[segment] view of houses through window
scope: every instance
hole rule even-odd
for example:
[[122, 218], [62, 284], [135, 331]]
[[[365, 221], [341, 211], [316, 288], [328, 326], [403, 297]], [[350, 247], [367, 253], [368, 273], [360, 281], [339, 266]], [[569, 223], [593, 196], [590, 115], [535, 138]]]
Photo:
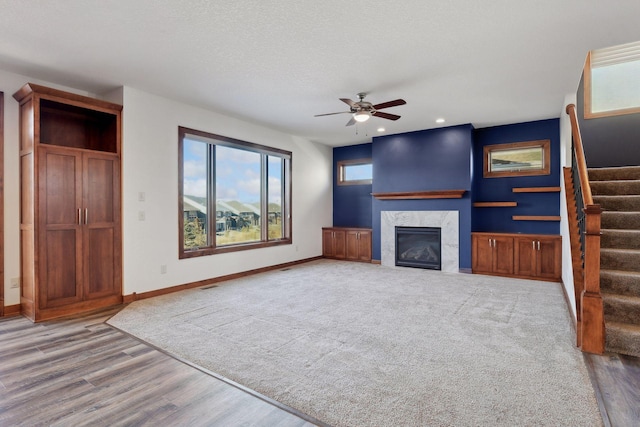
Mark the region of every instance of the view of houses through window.
[[[290, 239], [289, 222], [286, 214], [289, 210], [288, 189], [291, 154], [286, 152], [214, 135], [181, 129], [182, 161], [182, 209], [183, 251], [188, 251], [238, 246], [244, 248], [253, 243], [260, 244]], [[215, 212], [215, 216], [210, 217], [208, 212]]]

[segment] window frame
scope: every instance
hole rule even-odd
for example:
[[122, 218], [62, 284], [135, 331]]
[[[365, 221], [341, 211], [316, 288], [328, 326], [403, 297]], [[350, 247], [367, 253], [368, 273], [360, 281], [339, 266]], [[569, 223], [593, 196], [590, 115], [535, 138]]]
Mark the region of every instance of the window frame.
[[[178, 203], [179, 259], [183, 259], [210, 255], [292, 244], [292, 153], [288, 151], [185, 127], [179, 125], [178, 130]], [[207, 178], [209, 182], [207, 198], [207, 231], [210, 242], [209, 246], [196, 248], [185, 248], [184, 241], [184, 139], [188, 135], [202, 138], [213, 141], [204, 143], [240, 149], [261, 154], [261, 186], [260, 209], [261, 239], [257, 241], [229, 244], [222, 246], [216, 246], [216, 217], [217, 213], [215, 191], [215, 161], [215, 156], [209, 159], [207, 174]], [[283, 237], [278, 239], [268, 240], [268, 208], [267, 191], [268, 185], [267, 156], [281, 157], [286, 160], [282, 163], [283, 193], [282, 197]]]
[[[551, 170], [550, 167], [550, 139], [540, 140], [500, 144], [486, 145], [483, 149], [483, 178], [489, 178], [524, 176], [530, 176], [549, 175]], [[490, 155], [495, 152], [511, 150], [526, 149], [534, 147], [542, 147], [542, 168], [536, 169], [519, 170], [517, 169], [497, 171], [492, 171], [490, 167]]]
[[373, 164], [372, 158], [360, 158], [362, 159], [342, 160], [337, 162], [337, 185], [341, 186], [346, 185], [372, 185], [372, 179], [358, 180], [350, 180], [348, 181], [344, 179], [345, 175], [345, 167], [350, 166]]
[[640, 107], [634, 107], [596, 112], [592, 112], [592, 87], [593, 83], [592, 78], [592, 51], [589, 51], [587, 55], [583, 72], [584, 81], [583, 84], [583, 110], [584, 119], [591, 119], [616, 116], [640, 113]]

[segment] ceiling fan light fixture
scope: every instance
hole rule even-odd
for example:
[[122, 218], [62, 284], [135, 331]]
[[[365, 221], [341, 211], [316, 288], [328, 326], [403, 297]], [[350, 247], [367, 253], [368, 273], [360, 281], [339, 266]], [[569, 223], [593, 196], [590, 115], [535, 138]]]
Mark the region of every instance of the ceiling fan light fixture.
[[353, 117], [355, 121], [359, 122], [363, 122], [367, 121], [371, 117], [371, 113], [367, 111], [361, 111], [354, 113]]

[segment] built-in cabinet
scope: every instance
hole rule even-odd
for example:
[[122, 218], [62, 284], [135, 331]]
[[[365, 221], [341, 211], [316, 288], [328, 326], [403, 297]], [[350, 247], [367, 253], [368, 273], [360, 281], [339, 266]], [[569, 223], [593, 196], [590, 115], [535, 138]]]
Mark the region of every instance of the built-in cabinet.
[[560, 281], [562, 272], [561, 255], [561, 236], [551, 235], [511, 234], [505, 233], [472, 233], [472, 269], [473, 273], [489, 274], [527, 278], [541, 280]]
[[486, 273], [510, 275], [514, 273], [513, 242], [513, 238], [499, 235], [478, 235], [474, 234], [472, 241], [472, 268], [473, 272], [482, 272]]
[[330, 228], [323, 228], [323, 256], [328, 258], [349, 260], [354, 261], [371, 262], [372, 254], [372, 246], [371, 229], [365, 228], [351, 228], [334, 227]]
[[122, 303], [121, 184], [120, 140], [121, 128], [121, 106], [107, 102], [27, 83], [13, 97], [20, 102], [20, 155], [21, 205], [20, 214], [21, 266], [21, 311], [33, 322]]

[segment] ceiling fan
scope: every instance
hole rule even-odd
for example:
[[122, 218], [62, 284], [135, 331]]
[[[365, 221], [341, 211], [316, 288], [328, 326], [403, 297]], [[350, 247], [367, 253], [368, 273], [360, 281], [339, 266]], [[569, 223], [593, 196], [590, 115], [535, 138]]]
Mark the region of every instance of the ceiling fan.
[[392, 107], [406, 104], [406, 101], [399, 99], [373, 105], [373, 104], [364, 100], [366, 93], [362, 92], [357, 94], [359, 101], [355, 101], [345, 98], [338, 98], [349, 106], [351, 110], [340, 112], [315, 115], [314, 117], [326, 116], [330, 115], [343, 114], [347, 113], [352, 114], [352, 118], [347, 122], [346, 126], [354, 125], [357, 122], [364, 122], [373, 116], [391, 120], [398, 120], [401, 116], [379, 111], [379, 110]]

